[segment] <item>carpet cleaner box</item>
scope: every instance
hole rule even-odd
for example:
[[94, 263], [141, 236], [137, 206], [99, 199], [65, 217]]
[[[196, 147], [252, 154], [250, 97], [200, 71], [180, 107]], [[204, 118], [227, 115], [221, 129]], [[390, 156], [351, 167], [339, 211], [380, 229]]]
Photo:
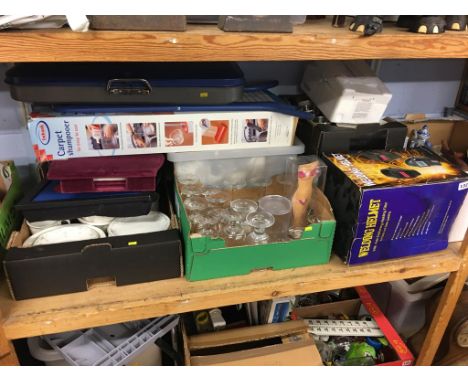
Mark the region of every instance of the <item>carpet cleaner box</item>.
[[28, 126], [36, 157], [41, 161], [82, 157], [88, 157], [194, 151], [291, 146], [294, 140], [297, 117], [279, 113], [264, 111], [252, 111], [248, 112], [213, 112], [160, 114], [84, 115], [49, 114], [31, 113]]
[[459, 169], [427, 149], [413, 149], [405, 151], [384, 151], [378, 150], [357, 152], [349, 154], [325, 154], [324, 159], [328, 166], [327, 184], [325, 192], [333, 208], [337, 223], [336, 238], [333, 249], [349, 264], [358, 264], [408, 256], [445, 249], [448, 244], [448, 234], [463, 202], [468, 188], [468, 177]]

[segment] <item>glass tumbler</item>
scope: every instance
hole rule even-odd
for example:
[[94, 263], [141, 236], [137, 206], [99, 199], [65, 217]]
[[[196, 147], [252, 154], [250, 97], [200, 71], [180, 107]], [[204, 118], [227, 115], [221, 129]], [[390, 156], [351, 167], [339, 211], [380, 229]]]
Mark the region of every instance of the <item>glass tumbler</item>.
[[287, 198], [283, 196], [279, 195], [268, 195], [261, 198], [258, 203], [261, 210], [270, 213], [274, 216], [275, 220], [274, 224], [270, 230], [271, 239], [275, 241], [284, 241], [288, 240], [288, 232], [290, 224], [291, 216], [291, 207], [292, 209], [291, 201]]

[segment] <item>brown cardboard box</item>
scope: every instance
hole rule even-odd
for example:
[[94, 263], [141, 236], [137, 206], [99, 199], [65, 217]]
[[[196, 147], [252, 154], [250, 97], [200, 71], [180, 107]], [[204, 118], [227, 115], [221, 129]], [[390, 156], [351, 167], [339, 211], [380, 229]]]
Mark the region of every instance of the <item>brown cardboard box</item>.
[[196, 335], [188, 337], [184, 334], [184, 352], [187, 365], [204, 366], [322, 366], [322, 361], [313, 339], [307, 332], [307, 324], [302, 320], [248, 327]]
[[293, 310], [292, 317], [302, 319], [311, 319], [332, 316], [336, 316], [340, 314], [344, 314], [350, 317], [356, 316], [360, 310], [361, 306], [370, 314], [379, 327], [394, 351], [394, 359], [390, 358], [386, 359], [384, 363], [380, 363], [379, 366], [408, 366], [414, 363], [414, 357], [404, 343], [371, 296], [365, 287], [361, 286], [355, 288], [360, 298], [323, 304], [304, 307], [299, 307]]
[[430, 140], [435, 149], [440, 148], [443, 141], [448, 143], [449, 147], [456, 151], [465, 152], [468, 147], [468, 121], [464, 120], [436, 119], [431, 120], [426, 118], [425, 114], [407, 114], [405, 117], [405, 123], [408, 129], [408, 137], [411, 138], [413, 130], [417, 130], [426, 125], [428, 126], [430, 135]]

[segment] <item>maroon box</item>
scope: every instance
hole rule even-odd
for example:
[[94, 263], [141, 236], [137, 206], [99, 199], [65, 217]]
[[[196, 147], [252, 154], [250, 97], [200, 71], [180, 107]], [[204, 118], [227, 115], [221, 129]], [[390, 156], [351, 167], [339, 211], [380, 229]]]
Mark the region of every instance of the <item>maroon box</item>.
[[164, 161], [164, 156], [161, 154], [152, 154], [148, 155], [116, 156], [103, 157], [77, 158], [63, 160], [51, 161], [47, 175], [48, 180], [55, 180], [59, 181], [58, 191], [65, 193], [94, 192], [118, 192], [141, 191], [154, 191], [156, 187], [156, 176]]

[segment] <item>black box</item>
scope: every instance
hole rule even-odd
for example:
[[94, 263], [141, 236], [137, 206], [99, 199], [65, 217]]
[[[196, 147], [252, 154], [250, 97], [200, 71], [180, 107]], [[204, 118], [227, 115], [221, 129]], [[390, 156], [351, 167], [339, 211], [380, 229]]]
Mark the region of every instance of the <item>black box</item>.
[[133, 235], [110, 237], [100, 239], [45, 245], [27, 248], [19, 248], [30, 234], [25, 223], [19, 231], [14, 231], [10, 239], [10, 247], [4, 259], [3, 264], [13, 298], [17, 300], [62, 294], [85, 291], [93, 284], [101, 281], [112, 282], [118, 286], [181, 277], [183, 273], [182, 262], [182, 246], [176, 218], [168, 200], [162, 197], [166, 205], [162, 209], [171, 219], [171, 229], [166, 231]]
[[395, 121], [390, 121], [383, 125], [377, 124], [365, 124], [359, 125], [355, 128], [350, 128], [340, 127], [329, 123], [317, 124], [301, 120], [297, 128], [296, 134], [305, 145], [305, 155], [313, 154], [318, 155], [324, 153], [347, 153], [351, 151], [379, 149], [389, 150], [394, 149], [403, 149], [407, 133], [407, 128], [405, 125]]
[[15, 205], [15, 209], [21, 212], [25, 218], [30, 222], [45, 220], [60, 220], [75, 219], [83, 217], [96, 215], [112, 217], [126, 217], [144, 215], [149, 213], [152, 207], [157, 208], [159, 198], [159, 194], [154, 192], [112, 193], [89, 193], [84, 197], [77, 193], [69, 197], [69, 194], [56, 193], [65, 199], [41, 201], [34, 200], [42, 191], [57, 182], [41, 182], [31, 188], [21, 200]]

